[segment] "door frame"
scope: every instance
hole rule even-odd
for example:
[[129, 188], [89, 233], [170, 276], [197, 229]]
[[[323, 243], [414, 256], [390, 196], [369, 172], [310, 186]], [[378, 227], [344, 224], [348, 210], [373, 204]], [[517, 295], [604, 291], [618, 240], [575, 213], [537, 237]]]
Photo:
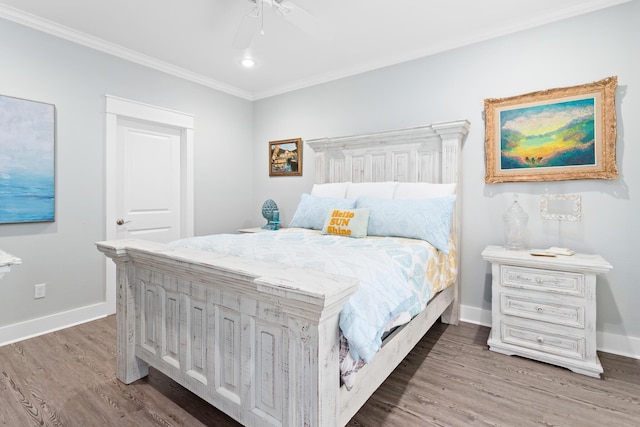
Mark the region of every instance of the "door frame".
[[[118, 119], [125, 118], [178, 128], [180, 132], [181, 201], [180, 205], [181, 213], [181, 238], [194, 236], [194, 156], [193, 152], [194, 140], [194, 117], [188, 114], [110, 95], [105, 95], [106, 103], [106, 114], [105, 189], [105, 240], [112, 240], [116, 238], [117, 229], [116, 220], [118, 213], [116, 209], [117, 188], [116, 184], [117, 172], [117, 153]], [[105, 299], [107, 310], [110, 314], [116, 312], [116, 269], [114, 264], [110, 259], [106, 259], [106, 282]]]

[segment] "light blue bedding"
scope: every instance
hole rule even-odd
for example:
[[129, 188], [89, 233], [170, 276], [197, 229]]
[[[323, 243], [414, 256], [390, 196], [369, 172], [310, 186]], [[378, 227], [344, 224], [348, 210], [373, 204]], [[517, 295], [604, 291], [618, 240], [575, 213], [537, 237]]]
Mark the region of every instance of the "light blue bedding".
[[358, 289], [345, 305], [340, 314], [340, 327], [349, 344], [351, 354], [355, 360], [361, 359], [368, 363], [380, 348], [386, 325], [399, 314], [406, 312], [412, 317], [423, 309], [431, 297], [431, 286], [425, 273], [429, 258], [438, 253], [429, 243], [419, 240], [388, 237], [370, 237], [359, 239], [321, 234], [317, 231], [300, 229], [285, 229], [280, 231], [251, 234], [225, 234], [188, 238], [169, 244], [175, 246], [222, 253], [346, 276], [359, 278], [360, 282]]

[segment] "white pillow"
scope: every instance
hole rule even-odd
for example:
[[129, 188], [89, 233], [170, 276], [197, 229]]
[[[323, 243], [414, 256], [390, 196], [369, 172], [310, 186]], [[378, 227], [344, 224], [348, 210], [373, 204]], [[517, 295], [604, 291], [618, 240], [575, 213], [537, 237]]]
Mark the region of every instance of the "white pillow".
[[310, 194], [314, 196], [323, 197], [341, 198], [345, 198], [349, 184], [347, 181], [343, 183], [336, 183], [314, 184]]
[[456, 194], [457, 183], [442, 184], [432, 183], [398, 183], [394, 195], [393, 199], [419, 199], [441, 197], [452, 195]]
[[374, 197], [386, 199], [393, 199], [397, 184], [397, 182], [368, 182], [364, 183], [350, 183], [347, 190], [346, 199], [356, 199], [359, 197]]

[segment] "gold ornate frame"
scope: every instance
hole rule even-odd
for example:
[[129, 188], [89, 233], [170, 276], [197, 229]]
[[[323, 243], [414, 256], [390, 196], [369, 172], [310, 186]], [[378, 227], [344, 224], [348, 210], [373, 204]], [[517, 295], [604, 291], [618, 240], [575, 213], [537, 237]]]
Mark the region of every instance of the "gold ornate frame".
[[[511, 181], [545, 181], [587, 179], [616, 179], [618, 175], [616, 164], [616, 130], [615, 93], [617, 85], [617, 76], [612, 76], [596, 82], [577, 86], [551, 89], [500, 99], [485, 99], [485, 127], [486, 183], [495, 183]], [[577, 105], [581, 102], [590, 103], [593, 103], [592, 124], [584, 128], [571, 128], [573, 122], [569, 118], [553, 119], [540, 115], [534, 116], [534, 111], [538, 112], [546, 110], [550, 112], [564, 105]], [[553, 140], [555, 144], [550, 156], [515, 156], [508, 153], [517, 152], [514, 148], [526, 148], [529, 153], [536, 149], [525, 145], [528, 137], [537, 138], [545, 135]], [[580, 146], [589, 147], [589, 154], [594, 160], [584, 164], [551, 164], [562, 158], [562, 153], [570, 153], [571, 149], [560, 148], [570, 140], [573, 144], [573, 152], [577, 152], [575, 138], [583, 137]], [[530, 113], [535, 118], [535, 123], [540, 130], [546, 128], [547, 134], [531, 135], [524, 134], [525, 127], [518, 128], [518, 122], [514, 120], [508, 123], [508, 117], [520, 114], [524, 116]], [[586, 128], [588, 134], [593, 133], [593, 140], [584, 141]], [[564, 128], [551, 127], [549, 132], [549, 125], [558, 126], [559, 122]], [[574, 139], [561, 139], [560, 132], [564, 138], [569, 136]]]
[[302, 138], [291, 139], [274, 141], [269, 141], [269, 176], [302, 176]]

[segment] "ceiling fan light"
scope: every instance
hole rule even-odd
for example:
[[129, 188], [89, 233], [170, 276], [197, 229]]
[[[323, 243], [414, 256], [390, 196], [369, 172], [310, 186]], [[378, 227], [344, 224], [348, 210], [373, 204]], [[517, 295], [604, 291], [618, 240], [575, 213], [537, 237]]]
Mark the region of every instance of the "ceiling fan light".
[[253, 59], [249, 58], [245, 58], [241, 60], [241, 65], [246, 68], [251, 68], [255, 66], [255, 62]]

